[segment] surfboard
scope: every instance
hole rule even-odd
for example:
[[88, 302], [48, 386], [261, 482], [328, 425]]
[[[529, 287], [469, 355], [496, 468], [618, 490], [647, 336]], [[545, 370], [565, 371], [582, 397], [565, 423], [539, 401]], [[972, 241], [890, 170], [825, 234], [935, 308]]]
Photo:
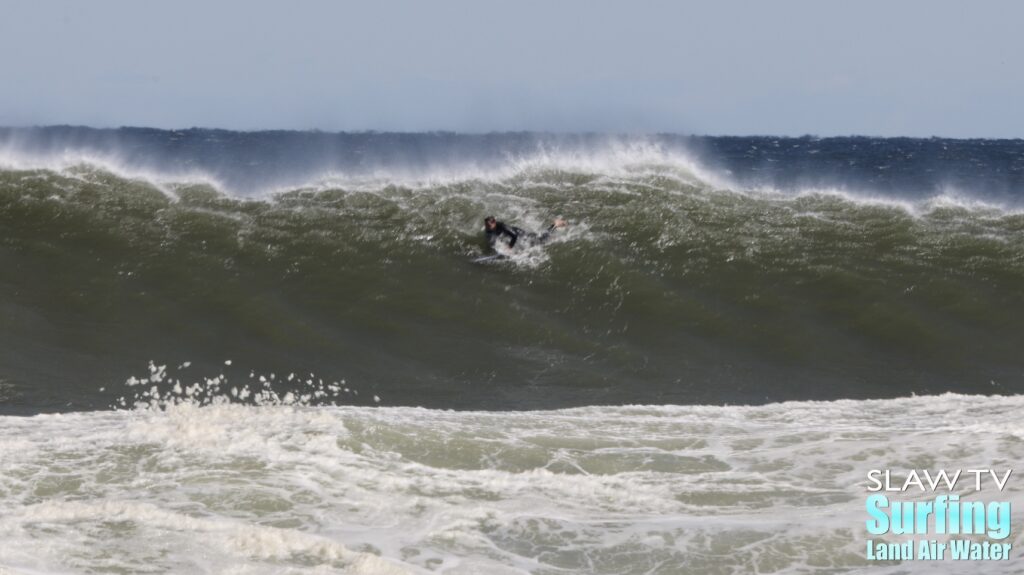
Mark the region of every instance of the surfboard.
[[495, 254], [493, 255], [483, 256], [472, 259], [470, 263], [488, 263], [501, 261], [507, 259], [507, 256], [500, 254]]

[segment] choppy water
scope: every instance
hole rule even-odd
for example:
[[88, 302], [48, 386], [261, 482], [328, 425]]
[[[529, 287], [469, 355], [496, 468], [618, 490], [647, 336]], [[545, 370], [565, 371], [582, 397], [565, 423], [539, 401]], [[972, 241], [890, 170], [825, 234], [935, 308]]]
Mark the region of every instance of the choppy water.
[[[456, 412], [413, 408], [181, 406], [168, 410], [76, 413], [0, 419], [0, 563], [15, 572], [282, 573], [453, 573], [620, 574], [865, 572], [876, 573], [932, 573], [984, 568], [985, 573], [1019, 573], [1019, 560], [980, 564], [919, 562], [871, 565], [864, 559], [866, 470], [878, 467], [932, 469], [993, 464], [1008, 466], [1024, 457], [1024, 429], [1020, 424], [1021, 397], [944, 396], [895, 400], [784, 403], [757, 407], [623, 406], [528, 412]], [[1001, 499], [1024, 505], [1020, 482], [1012, 479]], [[1009, 542], [1023, 544], [1018, 519]]]

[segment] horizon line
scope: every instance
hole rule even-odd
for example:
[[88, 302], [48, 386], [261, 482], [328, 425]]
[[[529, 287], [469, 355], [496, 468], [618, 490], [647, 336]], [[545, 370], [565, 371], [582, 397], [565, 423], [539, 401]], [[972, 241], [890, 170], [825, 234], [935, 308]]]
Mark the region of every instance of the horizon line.
[[520, 135], [615, 137], [661, 137], [716, 138], [770, 138], [823, 140], [830, 139], [895, 139], [926, 140], [931, 139], [969, 141], [981, 140], [992, 141], [1019, 141], [1024, 137], [944, 136], [934, 134], [927, 136], [901, 135], [875, 135], [859, 133], [825, 135], [806, 133], [798, 135], [788, 134], [754, 133], [737, 134], [693, 133], [677, 131], [558, 131], [527, 129], [508, 130], [464, 131], [448, 129], [411, 130], [365, 129], [338, 130], [318, 128], [250, 128], [242, 129], [202, 126], [171, 128], [140, 125], [96, 126], [85, 124], [60, 123], [50, 124], [0, 125], [0, 130], [32, 130], [69, 129], [103, 131], [142, 130], [165, 132], [188, 132], [195, 131], [258, 134], [277, 133], [335, 135], [425, 135], [482, 136]]

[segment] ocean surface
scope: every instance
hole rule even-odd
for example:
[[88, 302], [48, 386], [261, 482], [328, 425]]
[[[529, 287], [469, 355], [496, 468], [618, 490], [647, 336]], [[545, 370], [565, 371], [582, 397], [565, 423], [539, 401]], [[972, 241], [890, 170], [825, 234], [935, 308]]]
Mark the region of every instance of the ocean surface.
[[[864, 497], [868, 469], [1012, 467], [1024, 452], [1024, 140], [724, 137], [514, 134], [250, 132], [55, 127], [0, 130], [0, 573], [633, 573], [924, 573], [979, 569], [976, 563], [868, 563], [864, 558]], [[540, 232], [557, 216], [571, 222], [548, 241], [484, 265], [483, 217]], [[1005, 498], [1024, 505], [1023, 489], [1012, 478]], [[1012, 561], [985, 564], [986, 573], [1015, 572]]]

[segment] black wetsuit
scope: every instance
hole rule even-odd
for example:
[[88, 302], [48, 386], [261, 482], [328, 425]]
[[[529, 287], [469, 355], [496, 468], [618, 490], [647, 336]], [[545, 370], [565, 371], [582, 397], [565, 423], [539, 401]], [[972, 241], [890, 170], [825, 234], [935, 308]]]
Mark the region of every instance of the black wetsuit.
[[519, 237], [525, 233], [522, 229], [515, 226], [508, 226], [499, 221], [496, 225], [494, 229], [486, 229], [485, 232], [488, 242], [492, 246], [504, 235], [509, 237], [508, 247], [514, 247]]
[[499, 221], [493, 230], [489, 229], [485, 229], [485, 233], [489, 244], [493, 247], [503, 234], [509, 237], [508, 247], [513, 248], [520, 237], [525, 236], [530, 243], [545, 243], [557, 227], [554, 223], [543, 233], [539, 235], [535, 233], [529, 232], [515, 226], [509, 226]]

